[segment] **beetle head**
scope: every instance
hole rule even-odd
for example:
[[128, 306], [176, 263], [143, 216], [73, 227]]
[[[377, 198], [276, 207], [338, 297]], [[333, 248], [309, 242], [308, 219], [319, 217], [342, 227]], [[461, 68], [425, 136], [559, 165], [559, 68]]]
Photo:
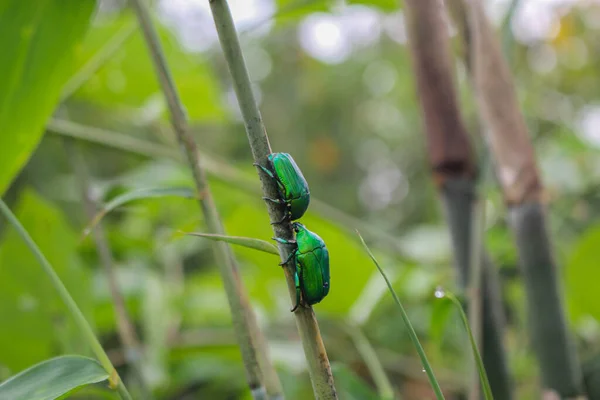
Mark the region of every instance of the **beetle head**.
[[298, 233], [300, 229], [306, 229], [303, 224], [302, 224], [298, 222], [294, 222], [293, 224], [292, 222], [292, 227], [295, 232]]

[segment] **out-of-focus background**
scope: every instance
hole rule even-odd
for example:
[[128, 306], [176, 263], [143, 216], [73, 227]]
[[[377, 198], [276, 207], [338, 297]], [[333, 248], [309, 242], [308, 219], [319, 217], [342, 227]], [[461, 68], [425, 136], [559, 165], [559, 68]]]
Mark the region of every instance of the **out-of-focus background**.
[[[341, 399], [376, 399], [377, 395], [363, 356], [352, 339], [352, 327], [359, 323], [398, 392], [408, 399], [430, 397], [430, 387], [386, 286], [358, 241], [354, 229], [361, 231], [392, 279], [444, 388], [459, 392], [467, 382], [471, 357], [458, 316], [435, 306], [435, 287], [456, 290], [448, 232], [429, 171], [422, 122], [401, 8], [393, 0], [305, 1], [283, 0], [230, 0], [230, 5], [273, 150], [291, 153], [307, 178], [314, 201], [302, 222], [326, 241], [331, 255], [331, 293], [315, 307]], [[141, 35], [137, 29], [95, 74], [59, 105], [40, 145], [4, 197], [54, 265], [96, 329], [115, 364], [123, 364], [109, 290], [91, 238], [81, 241], [81, 233], [88, 221], [63, 144], [66, 135], [93, 136], [95, 141], [77, 140], [91, 174], [92, 195], [103, 203], [126, 191], [148, 187], [193, 185], [187, 166], [168, 155], [178, 151], [163, 97]], [[509, 60], [549, 197], [550, 228], [561, 273], [569, 319], [584, 360], [600, 346], [600, 298], [595, 290], [600, 279], [600, 226], [598, 222], [600, 166], [600, 2], [547, 0], [507, 1], [485, 1]], [[110, 213], [103, 221], [114, 256], [119, 280], [146, 352], [145, 375], [161, 399], [250, 399], [224, 293], [208, 240], [176, 236], [176, 231], [206, 231], [196, 201], [166, 197], [133, 202]], [[199, 148], [211, 165], [210, 183], [229, 234], [270, 240], [272, 232], [261, 196], [228, 178], [233, 167], [251, 187], [259, 187], [241, 118], [207, 0], [160, 0], [153, 6], [170, 66], [188, 112]], [[30, 253], [12, 229], [3, 229], [0, 245], [0, 380], [53, 355], [85, 351], [86, 347]], [[233, 248], [288, 399], [309, 399], [313, 394], [278, 258], [240, 247]], [[523, 291], [513, 240], [505, 221], [505, 208], [494, 180], [483, 185], [488, 204], [486, 243], [501, 276], [508, 327], [506, 341], [519, 399], [535, 399], [538, 383], [537, 369], [526, 334]], [[102, 0], [86, 37], [76, 51], [75, 72], [112, 41], [137, 27], [134, 16], [121, 0]], [[465, 68], [458, 61], [456, 71], [464, 117], [476, 143], [482, 134]], [[116, 134], [154, 143], [166, 156], [147, 156], [137, 141], [127, 152]], [[506, 14], [514, 2], [517, 6], [507, 24]], [[90, 392], [79, 398], [99, 396]]]

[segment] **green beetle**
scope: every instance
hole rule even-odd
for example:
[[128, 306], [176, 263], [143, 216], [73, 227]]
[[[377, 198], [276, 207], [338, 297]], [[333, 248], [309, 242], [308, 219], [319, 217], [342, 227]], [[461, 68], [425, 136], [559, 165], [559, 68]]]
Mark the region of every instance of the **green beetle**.
[[278, 242], [286, 244], [293, 244], [295, 248], [286, 261], [283, 262], [279, 265], [284, 265], [294, 259], [295, 267], [296, 304], [291, 311], [295, 311], [301, 303], [309, 306], [320, 302], [329, 293], [330, 287], [329, 253], [323, 240], [316, 234], [308, 230], [300, 223], [296, 222], [292, 225], [296, 235], [296, 240], [288, 240], [280, 238], [273, 238]]
[[288, 219], [292, 221], [296, 220], [302, 217], [308, 208], [310, 201], [310, 194], [308, 184], [301, 171], [289, 153], [272, 153], [267, 156], [268, 169], [256, 163], [254, 165], [259, 167], [270, 177], [276, 181], [280, 199], [274, 199], [263, 196], [263, 199], [279, 204], [284, 203], [287, 208], [286, 214], [282, 220], [275, 223], [281, 223]]

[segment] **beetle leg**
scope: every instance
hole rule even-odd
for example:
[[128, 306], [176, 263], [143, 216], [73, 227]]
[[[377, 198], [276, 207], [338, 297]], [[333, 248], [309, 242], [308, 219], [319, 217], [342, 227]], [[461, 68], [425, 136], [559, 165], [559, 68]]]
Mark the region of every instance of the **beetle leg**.
[[281, 238], [275, 237], [273, 237], [272, 240], [274, 240], [280, 243], [285, 244], [290, 244], [294, 245], [297, 244], [296, 240], [289, 240]]
[[283, 201], [279, 199], [274, 199], [267, 197], [262, 197], [263, 201], [264, 200], [270, 201], [274, 203], [279, 204], [283, 203], [285, 201]]
[[291, 252], [289, 256], [288, 256], [286, 260], [278, 264], [279, 266], [283, 266], [290, 262], [295, 255], [296, 253], [296, 251], [292, 251], [294, 252]]
[[268, 169], [257, 163], [253, 163], [253, 165], [258, 167], [270, 177], [273, 179], [275, 179], [275, 177], [273, 173]]
[[289, 214], [287, 211], [284, 216], [280, 221], [272, 222], [271, 221], [271, 225], [278, 225], [283, 223], [287, 220], [289, 219]]
[[294, 279], [296, 291], [296, 303], [292, 309], [291, 308], [291, 312], [297, 311], [296, 310], [301, 303], [301, 293], [300, 282], [299, 277], [297, 269], [294, 274]]

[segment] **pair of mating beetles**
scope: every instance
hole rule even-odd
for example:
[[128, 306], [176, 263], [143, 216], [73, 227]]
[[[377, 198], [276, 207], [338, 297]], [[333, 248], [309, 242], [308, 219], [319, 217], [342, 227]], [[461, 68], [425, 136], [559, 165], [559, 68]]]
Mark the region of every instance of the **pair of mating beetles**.
[[291, 156], [286, 153], [270, 153], [267, 158], [267, 168], [257, 164], [256, 165], [277, 183], [279, 198], [275, 199], [264, 197], [265, 200], [286, 205], [286, 212], [283, 219], [275, 223], [293, 222], [292, 227], [296, 234], [296, 240], [288, 240], [281, 238], [272, 238], [280, 243], [293, 245], [294, 249], [286, 260], [279, 265], [283, 266], [292, 261], [295, 268], [294, 276], [296, 292], [296, 303], [291, 312], [295, 311], [299, 305], [308, 306], [318, 303], [328, 294], [330, 287], [329, 254], [324, 242], [319, 236], [305, 228], [301, 223], [295, 221], [301, 218], [307, 210], [310, 200], [310, 194], [308, 184], [301, 171]]

